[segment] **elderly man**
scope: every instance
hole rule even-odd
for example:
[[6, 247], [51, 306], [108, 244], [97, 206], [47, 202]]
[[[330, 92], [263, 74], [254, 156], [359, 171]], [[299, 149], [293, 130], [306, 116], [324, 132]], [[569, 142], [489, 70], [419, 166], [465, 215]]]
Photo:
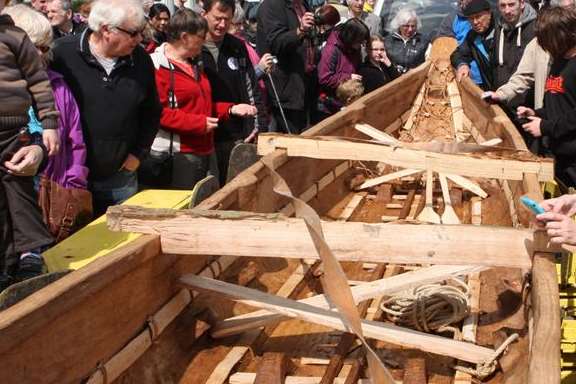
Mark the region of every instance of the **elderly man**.
[[53, 38], [56, 39], [69, 35], [75, 35], [81, 33], [86, 28], [85, 24], [75, 21], [73, 17], [72, 5], [70, 0], [51, 0], [47, 7], [47, 15], [53, 30]]
[[217, 102], [231, 102], [235, 104], [245, 104], [256, 105], [260, 113], [256, 119], [251, 117], [255, 115], [257, 111], [255, 107], [236, 105], [232, 111], [233, 117], [227, 121], [220, 122], [215, 132], [215, 144], [221, 185], [226, 183], [229, 158], [232, 150], [236, 143], [244, 141], [253, 133], [254, 129], [267, 130], [263, 125], [264, 119], [260, 91], [256, 82], [254, 70], [243, 42], [234, 36], [228, 33], [234, 13], [235, 7], [235, 0], [204, 0], [203, 4], [204, 8], [203, 15], [208, 25], [208, 31], [201, 56], [206, 72], [212, 88], [212, 99]]
[[47, 7], [50, 0], [32, 0], [31, 3], [32, 7], [45, 15], [47, 14]]
[[492, 55], [494, 43], [494, 17], [491, 10], [490, 3], [486, 0], [471, 0], [463, 9], [463, 15], [467, 17], [472, 27], [465, 39], [458, 47], [451, 56], [452, 65], [457, 69], [457, 77], [458, 81], [465, 77], [470, 77], [470, 63], [475, 60], [478, 64], [482, 82], [478, 85], [487, 90], [494, 89], [494, 80], [492, 60]]
[[103, 213], [109, 205], [118, 204], [138, 191], [137, 172], [142, 157], [147, 153], [158, 129], [161, 109], [156, 89], [153, 62], [139, 45], [146, 22], [140, 0], [96, 0], [93, 5], [88, 21], [89, 28], [81, 34], [60, 39], [54, 50], [53, 69], [61, 73], [70, 87], [79, 105], [82, 126], [88, 154], [87, 163], [90, 171], [89, 188], [93, 195], [95, 213]]

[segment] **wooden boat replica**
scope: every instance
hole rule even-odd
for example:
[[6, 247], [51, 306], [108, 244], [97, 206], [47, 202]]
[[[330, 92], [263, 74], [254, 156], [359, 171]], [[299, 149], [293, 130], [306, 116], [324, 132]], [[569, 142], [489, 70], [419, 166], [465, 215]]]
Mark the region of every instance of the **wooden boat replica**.
[[[467, 80], [457, 84], [441, 45], [436, 45], [431, 60], [399, 79], [362, 98], [300, 136], [261, 135], [257, 151], [265, 156], [191, 211], [153, 210], [127, 206], [113, 207], [108, 214], [108, 225], [114, 230], [147, 234], [71, 273], [0, 313], [0, 383], [13, 383], [369, 383], [384, 382], [413, 383], [560, 383], [560, 319], [554, 251], [539, 232], [529, 229], [530, 214], [519, 206], [520, 195], [541, 198], [539, 182], [553, 180], [552, 162], [530, 156], [518, 132], [500, 109], [480, 100], [481, 91]], [[287, 183], [292, 195], [307, 203], [322, 219], [322, 229], [330, 252], [322, 247], [322, 239], [312, 238], [315, 217], [300, 202], [272, 191], [282, 183], [272, 173], [276, 172]], [[351, 298], [359, 305], [355, 314], [339, 312]], [[75, 252], [65, 241], [61, 252]]]

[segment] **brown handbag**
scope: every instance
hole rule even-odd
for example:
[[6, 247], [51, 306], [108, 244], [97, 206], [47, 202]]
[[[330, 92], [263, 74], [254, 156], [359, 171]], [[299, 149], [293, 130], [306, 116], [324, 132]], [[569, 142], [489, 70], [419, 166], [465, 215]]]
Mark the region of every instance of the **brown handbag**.
[[54, 237], [56, 243], [60, 242], [76, 231], [89, 223], [92, 219], [93, 210], [92, 205], [92, 196], [90, 192], [86, 190], [77, 188], [66, 188], [51, 180], [43, 175], [40, 180], [39, 197], [39, 204], [41, 208], [44, 220], [50, 232]]

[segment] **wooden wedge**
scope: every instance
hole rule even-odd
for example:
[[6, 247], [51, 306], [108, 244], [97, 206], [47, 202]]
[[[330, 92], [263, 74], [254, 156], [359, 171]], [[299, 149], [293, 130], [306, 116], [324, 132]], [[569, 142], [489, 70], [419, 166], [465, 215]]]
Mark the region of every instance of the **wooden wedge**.
[[356, 130], [363, 133], [368, 136], [380, 142], [390, 145], [397, 146], [401, 146], [402, 144], [400, 141], [387, 133], [383, 132], [372, 126], [368, 124], [356, 124], [355, 127]]
[[441, 222], [440, 216], [434, 211], [433, 206], [433, 173], [430, 169], [426, 171], [426, 198], [425, 207], [422, 211], [418, 216], [417, 219], [421, 221], [431, 223], [440, 224]]
[[477, 195], [482, 198], [486, 198], [488, 195], [479, 185], [466, 178], [459, 175], [451, 174], [445, 174], [446, 177], [456, 184], [465, 189]]
[[398, 179], [405, 177], [423, 173], [423, 170], [409, 169], [403, 169], [403, 170], [395, 172], [385, 175], [371, 179], [367, 180], [358, 187], [356, 188], [359, 190], [365, 189], [379, 185], [393, 180]]
[[461, 224], [461, 222], [453, 208], [450, 195], [447, 179], [446, 175], [440, 173], [439, 176], [443, 197], [444, 203], [444, 211], [441, 217], [442, 224]]

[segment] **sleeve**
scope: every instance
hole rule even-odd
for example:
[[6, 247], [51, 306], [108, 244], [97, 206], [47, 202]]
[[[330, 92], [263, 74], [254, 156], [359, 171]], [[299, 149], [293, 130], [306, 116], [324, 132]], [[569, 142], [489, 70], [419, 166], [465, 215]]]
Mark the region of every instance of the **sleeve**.
[[473, 61], [473, 57], [471, 49], [469, 43], [466, 39], [463, 43], [458, 46], [456, 50], [452, 53], [451, 58], [451, 62], [454, 68], [458, 68], [460, 66], [464, 64], [469, 65]]
[[506, 102], [510, 102], [515, 96], [523, 94], [532, 88], [534, 84], [535, 62], [536, 64], [535, 49], [536, 45], [531, 43], [527, 47], [521, 59], [516, 71], [505, 84], [495, 91], [501, 94]]
[[547, 117], [544, 109], [536, 111], [538, 116], [542, 117], [541, 126], [541, 131], [543, 136], [551, 137], [555, 140], [560, 140], [568, 135], [573, 136], [576, 131], [576, 109], [571, 109], [562, 115], [553, 117]]
[[71, 156], [69, 168], [70, 172], [67, 172], [67, 176], [66, 184], [76, 188], [87, 189], [88, 185], [88, 175], [89, 171], [86, 165], [87, 152], [82, 130], [79, 109], [76, 100], [67, 86], [64, 91], [66, 109], [65, 111], [66, 115], [61, 117], [66, 120], [64, 124], [67, 128], [67, 136], [66, 138], [69, 142], [71, 150]]
[[213, 115], [215, 115], [220, 120], [226, 120], [230, 118], [231, 118], [231, 116], [229, 112], [230, 108], [234, 105], [234, 103], [228, 102], [215, 102], [213, 105]]
[[272, 54], [276, 56], [282, 56], [292, 54], [302, 43], [302, 39], [298, 37], [296, 29], [289, 29], [284, 2], [278, 4], [270, 2], [269, 6], [261, 5], [259, 12], [259, 21], [258, 25], [263, 27], [268, 45]]
[[52, 89], [46, 72], [43, 67], [41, 59], [36, 50], [33, 44], [26, 35], [20, 45], [17, 56], [18, 65], [23, 75], [27, 82], [28, 89], [32, 97], [35, 109], [44, 129], [57, 129], [59, 113], [56, 109]]
[[338, 65], [342, 58], [342, 54], [335, 44], [329, 42], [324, 49], [323, 49], [318, 67], [319, 84], [330, 89], [335, 90], [340, 83], [350, 78], [350, 74], [344, 73], [337, 71]]
[[[266, 113], [263, 98], [258, 82], [257, 74], [255, 72], [254, 67], [248, 65], [246, 80], [248, 89], [251, 96], [251, 100], [253, 104], [257, 109], [257, 114], [254, 120], [254, 127], [260, 132], [266, 131], [265, 127], [266, 125]], [[249, 136], [250, 132], [247, 133]]]
[[149, 150], [158, 130], [162, 111], [162, 106], [159, 100], [154, 73], [154, 67], [150, 57], [142, 51], [140, 56], [143, 60], [142, 66], [145, 66], [146, 85], [144, 98], [140, 105], [139, 111], [140, 121], [139, 127], [140, 127], [138, 138], [133, 144], [129, 152], [141, 160]]

